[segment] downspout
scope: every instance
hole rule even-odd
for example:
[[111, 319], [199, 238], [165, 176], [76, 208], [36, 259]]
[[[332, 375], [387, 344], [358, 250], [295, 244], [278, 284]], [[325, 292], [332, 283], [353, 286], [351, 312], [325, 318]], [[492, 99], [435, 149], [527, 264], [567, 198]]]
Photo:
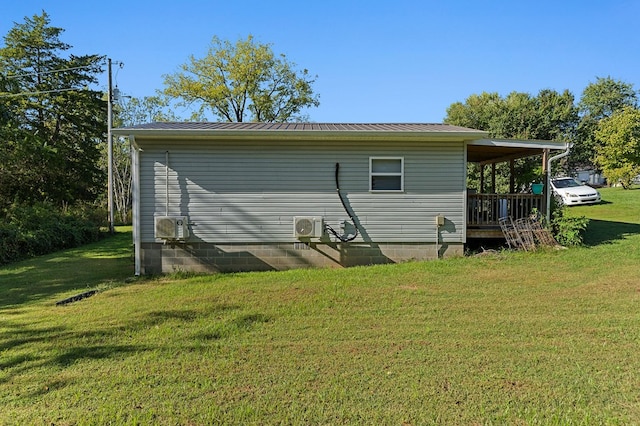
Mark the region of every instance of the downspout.
[[550, 183], [551, 183], [551, 164], [552, 162], [565, 157], [569, 155], [572, 144], [568, 143], [567, 142], [565, 151], [555, 156], [548, 158], [547, 162], [546, 179], [546, 220], [548, 225], [550, 223], [551, 209], [551, 193], [552, 191]]
[[131, 150], [132, 172], [132, 229], [134, 248], [134, 270], [135, 276], [140, 276], [141, 272], [141, 251], [140, 228], [140, 185], [139, 162], [140, 149], [136, 146], [134, 136], [130, 134], [129, 138]]

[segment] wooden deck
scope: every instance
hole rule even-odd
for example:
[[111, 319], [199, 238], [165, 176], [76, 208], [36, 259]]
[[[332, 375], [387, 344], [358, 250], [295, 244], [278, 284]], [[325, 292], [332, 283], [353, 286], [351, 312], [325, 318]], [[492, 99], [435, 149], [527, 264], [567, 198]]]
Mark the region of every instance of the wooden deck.
[[499, 223], [499, 219], [503, 217], [511, 217], [515, 220], [530, 216], [535, 209], [540, 212], [544, 212], [544, 196], [533, 194], [468, 194], [467, 207], [467, 238], [504, 238]]

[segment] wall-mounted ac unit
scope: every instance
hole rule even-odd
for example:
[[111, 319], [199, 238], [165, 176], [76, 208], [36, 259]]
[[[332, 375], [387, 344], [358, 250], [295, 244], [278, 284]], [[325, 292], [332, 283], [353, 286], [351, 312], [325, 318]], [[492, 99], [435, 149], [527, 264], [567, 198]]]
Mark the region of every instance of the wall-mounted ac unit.
[[319, 238], [323, 236], [324, 230], [324, 221], [322, 217], [310, 216], [301, 216], [297, 217], [294, 217], [294, 236], [298, 238]]
[[178, 240], [182, 241], [187, 239], [189, 236], [189, 230], [188, 225], [189, 221], [187, 216], [157, 216], [155, 219], [155, 238], [170, 240]]

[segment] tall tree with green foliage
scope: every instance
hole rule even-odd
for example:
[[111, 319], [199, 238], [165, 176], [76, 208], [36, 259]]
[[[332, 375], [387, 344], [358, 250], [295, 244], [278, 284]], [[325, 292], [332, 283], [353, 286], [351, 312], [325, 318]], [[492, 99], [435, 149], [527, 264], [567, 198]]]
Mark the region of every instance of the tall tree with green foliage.
[[447, 115], [444, 120], [445, 123], [481, 130], [490, 131], [492, 135], [497, 137], [497, 132], [492, 131], [494, 122], [498, 116], [502, 115], [503, 105], [503, 100], [498, 93], [491, 93], [483, 92], [480, 94], [472, 94], [464, 102], [456, 102], [450, 105], [447, 109]]
[[15, 115], [12, 110], [12, 103], [7, 98], [2, 95], [11, 92], [9, 81], [3, 74], [0, 74], [0, 211], [7, 202], [3, 200], [9, 199], [13, 188], [19, 184], [14, 181], [16, 175], [16, 171], [14, 166], [15, 162], [16, 152], [15, 141], [19, 139], [20, 128], [15, 121]]
[[[489, 132], [490, 137], [505, 138], [555, 140], [571, 140], [578, 118], [577, 110], [574, 104], [574, 96], [567, 90], [561, 93], [551, 90], [541, 90], [536, 97], [526, 93], [513, 92], [503, 98], [496, 93], [488, 93], [484, 92], [479, 95], [471, 95], [464, 103], [458, 102], [451, 105], [447, 110], [446, 123], [468, 127]], [[516, 161], [516, 186], [523, 187], [536, 178], [540, 171], [540, 158], [522, 159]], [[509, 169], [506, 164], [500, 164], [497, 171], [497, 182], [500, 192], [508, 189]], [[468, 174], [471, 181], [478, 180], [479, 169], [471, 167]], [[477, 182], [469, 182], [473, 185]]]
[[132, 126], [138, 124], [153, 122], [159, 122], [180, 121], [180, 118], [170, 108], [169, 102], [164, 96], [146, 96], [142, 98], [130, 97], [122, 97], [114, 106], [114, 126], [119, 127]]
[[640, 175], [640, 110], [628, 106], [599, 121], [595, 134], [595, 138], [598, 143], [597, 152], [595, 159], [610, 183], [620, 183], [626, 190], [630, 187], [634, 177]]
[[598, 129], [598, 123], [602, 120], [610, 117], [627, 107], [638, 108], [638, 95], [632, 84], [623, 82], [609, 77], [604, 78], [598, 77], [595, 82], [589, 84], [583, 91], [579, 104], [580, 120], [577, 130], [577, 135], [570, 159], [572, 167], [591, 167], [595, 165], [595, 158], [598, 152], [599, 143], [596, 133]]
[[448, 107], [445, 123], [468, 127], [489, 132], [491, 137], [554, 140], [566, 140], [571, 137], [578, 119], [577, 110], [574, 105], [575, 97], [567, 90], [561, 93], [553, 90], [546, 89], [540, 91], [537, 96], [519, 92], [512, 92], [503, 98], [497, 93], [484, 93], [469, 96], [464, 103], [456, 102]]
[[180, 99], [183, 105], [198, 106], [197, 115], [201, 116], [208, 111], [223, 121], [236, 122], [250, 121], [263, 122], [278, 122], [297, 121], [302, 118], [301, 113], [305, 108], [319, 105], [318, 95], [314, 94], [312, 86], [315, 80], [306, 69], [297, 70], [295, 64], [288, 61], [284, 54], [275, 55], [270, 45], [257, 43], [250, 34], [246, 40], [239, 39], [235, 44], [214, 37], [209, 48], [207, 55], [202, 58], [190, 57], [188, 63], [182, 65], [180, 72], [165, 76], [165, 94], [170, 97]]
[[9, 182], [5, 175], [0, 174], [3, 202], [20, 202], [49, 201], [60, 204], [69, 204], [79, 200], [94, 200], [103, 187], [106, 179], [97, 164], [100, 156], [99, 144], [104, 138], [106, 127], [106, 106], [100, 91], [90, 90], [89, 86], [97, 83], [97, 77], [102, 71], [103, 57], [96, 55], [78, 56], [71, 54], [66, 57], [61, 56], [72, 47], [59, 39], [64, 29], [51, 26], [49, 17], [45, 11], [14, 26], [4, 38], [4, 46], [0, 48], [0, 73], [4, 80], [0, 100], [10, 117], [9, 121], [13, 126], [3, 123], [5, 137], [3, 154], [10, 162], [13, 172]]

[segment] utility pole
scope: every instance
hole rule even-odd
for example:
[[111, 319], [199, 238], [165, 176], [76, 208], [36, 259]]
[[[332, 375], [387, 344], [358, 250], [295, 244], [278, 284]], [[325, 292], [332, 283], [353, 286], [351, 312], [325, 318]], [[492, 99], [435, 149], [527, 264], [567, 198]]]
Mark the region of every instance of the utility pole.
[[112, 78], [112, 61], [109, 57], [108, 62], [108, 100], [107, 135], [108, 165], [108, 202], [109, 224], [109, 231], [112, 235], [114, 232], [114, 213], [113, 190], [113, 146], [112, 127], [113, 101]]

